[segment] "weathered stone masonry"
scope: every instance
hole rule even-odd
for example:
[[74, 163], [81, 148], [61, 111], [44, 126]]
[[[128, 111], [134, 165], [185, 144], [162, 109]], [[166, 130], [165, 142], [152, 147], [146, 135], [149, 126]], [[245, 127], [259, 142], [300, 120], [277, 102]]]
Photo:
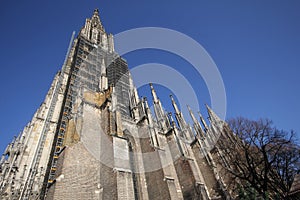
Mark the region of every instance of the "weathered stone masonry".
[[172, 96], [171, 100], [175, 113], [176, 123], [172, 114], [164, 112], [162, 105], [152, 84], [150, 86], [155, 114], [151, 113], [147, 98], [140, 98], [132, 79], [126, 61], [115, 52], [113, 35], [106, 32], [100, 20], [99, 13], [96, 9], [91, 18], [86, 19], [85, 23], [78, 35], [71, 43], [65, 62], [61, 70], [56, 75], [43, 103], [20, 135], [13, 140], [7, 147], [0, 161], [0, 199], [53, 199], [57, 200], [80, 199], [133, 199], [148, 200], [213, 199], [229, 199], [233, 196], [226, 184], [226, 177], [220, 177], [221, 168], [214, 162], [219, 159], [220, 150], [214, 147], [219, 135], [223, 135], [223, 127], [225, 123], [207, 106], [210, 123], [209, 126], [200, 114], [200, 123], [189, 108], [193, 122], [193, 129], [186, 121]]

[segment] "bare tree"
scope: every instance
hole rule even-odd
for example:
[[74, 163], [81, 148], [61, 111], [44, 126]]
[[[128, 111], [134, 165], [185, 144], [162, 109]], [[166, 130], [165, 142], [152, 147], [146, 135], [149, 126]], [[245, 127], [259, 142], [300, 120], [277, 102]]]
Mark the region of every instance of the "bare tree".
[[226, 170], [233, 177], [238, 179], [244, 191], [254, 191], [258, 194], [255, 198], [288, 199], [287, 195], [290, 189], [295, 174], [300, 173], [300, 149], [295, 140], [295, 133], [292, 131], [288, 132], [280, 130], [274, 127], [271, 121], [267, 119], [262, 119], [255, 121], [240, 117], [240, 118], [229, 120], [227, 125], [223, 128], [225, 133], [222, 137], [226, 137], [226, 139], [220, 139], [218, 143], [219, 148], [225, 156], [227, 162], [220, 161], [220, 162]]

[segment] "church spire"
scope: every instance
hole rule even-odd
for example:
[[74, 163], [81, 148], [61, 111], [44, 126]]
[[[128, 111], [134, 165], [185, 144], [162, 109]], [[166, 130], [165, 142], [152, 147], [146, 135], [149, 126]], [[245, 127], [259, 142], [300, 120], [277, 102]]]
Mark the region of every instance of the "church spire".
[[84, 26], [81, 30], [79, 35], [90, 41], [92, 43], [97, 45], [101, 45], [101, 46], [104, 50], [108, 50], [112, 53], [114, 50], [114, 46], [113, 37], [111, 34], [107, 34], [101, 22], [98, 9], [95, 9], [91, 18], [87, 18]]
[[222, 121], [210, 107], [206, 104], [204, 105], [206, 106], [209, 117], [210, 122], [213, 123], [218, 123]]
[[170, 95], [170, 96], [174, 110], [175, 110], [175, 116], [179, 126], [181, 130], [182, 130], [185, 137], [188, 141], [193, 141], [194, 139], [194, 134], [193, 134], [191, 129], [190, 127], [186, 122], [181, 111], [179, 109], [172, 95]]
[[202, 128], [199, 122], [194, 115], [194, 114], [189, 105], [187, 105], [187, 107], [189, 111], [189, 112], [194, 124], [193, 125], [196, 132], [198, 136], [201, 136], [199, 137], [204, 138], [204, 133]]
[[187, 107], [189, 111], [191, 117], [193, 121], [193, 123], [196, 123], [194, 124], [198, 123], [198, 122], [193, 113], [189, 105], [187, 105]]
[[159, 147], [158, 141], [154, 127], [154, 123], [152, 117], [151, 110], [150, 110], [148, 102], [146, 97], [144, 97], [143, 101], [144, 103], [147, 117], [149, 126], [150, 134], [152, 144], [157, 147], [158, 145]]
[[92, 27], [95, 27], [99, 30], [103, 32], [105, 32], [104, 28], [101, 22], [99, 14], [99, 10], [97, 9], [95, 9], [93, 13], [93, 15], [91, 19], [92, 25]]
[[175, 113], [176, 118], [179, 126], [180, 126], [181, 129], [185, 129], [187, 125], [185, 120], [182, 114], [177, 105], [177, 104], [172, 95], [170, 95], [170, 96], [172, 103]]
[[158, 102], [158, 98], [155, 90], [152, 83], [148, 84], [150, 85], [152, 95], [154, 103], [157, 103]]
[[179, 115], [181, 113], [180, 110], [179, 110], [177, 105], [172, 95], [170, 95], [170, 96], [172, 103], [174, 109], [176, 114]]
[[157, 95], [152, 83], [149, 84], [150, 86], [153, 99], [153, 103], [155, 115], [158, 123], [159, 123], [161, 130], [163, 130], [163, 132], [167, 132], [168, 130], [168, 126], [169, 126], [168, 122], [168, 118]]
[[198, 111], [199, 116], [202, 124], [203, 124], [205, 131], [206, 133], [209, 128], [201, 113], [202, 112]]

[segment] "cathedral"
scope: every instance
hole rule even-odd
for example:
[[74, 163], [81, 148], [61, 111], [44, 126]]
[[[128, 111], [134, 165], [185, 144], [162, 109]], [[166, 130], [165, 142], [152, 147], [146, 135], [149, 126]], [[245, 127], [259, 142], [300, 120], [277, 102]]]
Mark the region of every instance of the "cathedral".
[[[174, 109], [174, 113], [168, 113], [164, 110], [158, 94], [153, 85], [149, 82], [149, 91], [152, 95], [152, 99], [140, 97], [132, 79], [126, 60], [119, 55], [114, 48], [114, 38], [112, 34], [106, 32], [99, 17], [99, 11], [95, 9], [91, 18], [87, 18], [84, 25], [77, 36], [73, 34], [64, 63], [60, 71], [56, 74], [49, 90], [44, 100], [22, 132], [7, 146], [0, 160], [0, 199], [7, 200], [13, 199], [26, 200], [42, 199], [69, 200], [73, 199], [130, 200], [186, 200], [233, 199], [234, 195], [228, 180], [223, 174], [219, 161], [227, 162], [221, 151], [215, 144], [221, 134], [223, 138], [230, 137], [229, 133], [225, 131], [226, 123], [219, 118], [208, 105], [207, 109], [209, 124], [200, 113], [196, 116], [192, 110], [188, 107], [193, 124], [188, 124], [172, 95], [170, 99]], [[153, 110], [149, 107], [153, 104]]]

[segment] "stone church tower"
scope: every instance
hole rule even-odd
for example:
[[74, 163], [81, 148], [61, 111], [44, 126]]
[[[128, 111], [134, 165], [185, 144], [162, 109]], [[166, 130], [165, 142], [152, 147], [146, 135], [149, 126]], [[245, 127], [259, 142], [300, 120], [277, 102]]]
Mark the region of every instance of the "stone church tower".
[[126, 61], [115, 52], [113, 35], [106, 32], [100, 20], [98, 10], [95, 10], [91, 18], [86, 20], [76, 39], [72, 39], [63, 67], [56, 75], [45, 99], [23, 131], [7, 147], [0, 161], [0, 199], [53, 199], [57, 200], [80, 199], [158, 200], [203, 199], [231, 199], [231, 193], [222, 177], [220, 168], [215, 161], [222, 158], [222, 152], [213, 146], [223, 131], [224, 122], [207, 106], [210, 124], [206, 123], [200, 113], [200, 123], [189, 108], [193, 123], [193, 127], [186, 123], [185, 119], [171, 95], [171, 100], [175, 113], [175, 121], [170, 113], [165, 112], [152, 84], [150, 82], [150, 88], [153, 98], [154, 115], [150, 110], [147, 98], [140, 98], [132, 79]]

